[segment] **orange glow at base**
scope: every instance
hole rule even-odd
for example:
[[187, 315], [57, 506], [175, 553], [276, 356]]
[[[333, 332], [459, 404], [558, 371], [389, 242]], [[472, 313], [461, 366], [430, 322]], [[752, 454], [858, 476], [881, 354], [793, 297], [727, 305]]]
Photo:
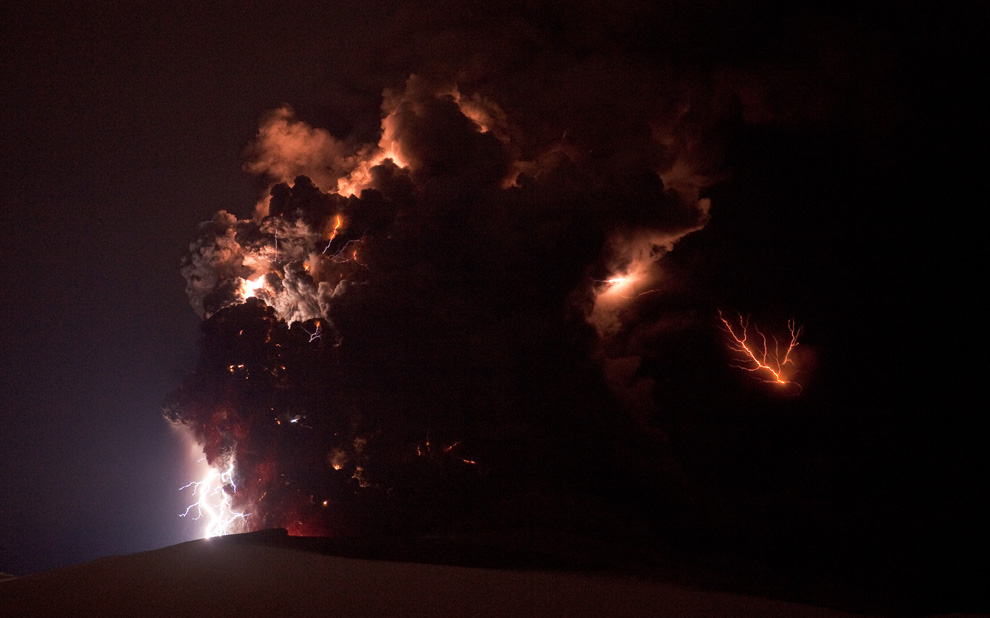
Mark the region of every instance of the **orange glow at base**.
[[780, 385], [794, 385], [800, 389], [801, 385], [789, 378], [793, 375], [794, 362], [790, 355], [798, 345], [798, 340], [803, 328], [796, 326], [794, 319], [787, 321], [789, 340], [785, 347], [775, 335], [768, 337], [755, 326], [751, 326], [749, 317], [738, 316], [738, 320], [735, 326], [718, 310], [719, 316], [722, 323], [722, 329], [729, 337], [728, 348], [737, 356], [730, 366], [750, 372], [763, 381]]

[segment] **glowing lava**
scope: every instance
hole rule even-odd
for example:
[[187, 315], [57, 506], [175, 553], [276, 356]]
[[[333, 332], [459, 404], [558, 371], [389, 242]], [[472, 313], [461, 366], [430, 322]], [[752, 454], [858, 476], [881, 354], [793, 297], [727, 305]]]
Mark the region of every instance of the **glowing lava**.
[[210, 466], [203, 480], [191, 482], [180, 488], [180, 491], [191, 487], [196, 501], [188, 507], [181, 517], [187, 517], [195, 510], [196, 516], [191, 519], [198, 520], [205, 517], [204, 537], [222, 536], [237, 531], [242, 523], [251, 515], [237, 512], [232, 509], [232, 494], [238, 491], [233, 480], [234, 464], [231, 460], [225, 470], [220, 471]]
[[794, 364], [791, 354], [798, 345], [798, 339], [803, 328], [796, 326], [793, 319], [786, 322], [790, 338], [785, 347], [775, 335], [768, 337], [754, 325], [751, 330], [756, 336], [750, 337], [750, 318], [738, 315], [738, 326], [734, 327], [719, 309], [719, 317], [723, 325], [722, 328], [730, 338], [729, 349], [736, 354], [736, 359], [732, 362], [731, 366], [753, 373], [761, 380], [780, 385], [794, 385], [801, 389], [801, 385], [791, 380], [789, 370], [793, 370]]

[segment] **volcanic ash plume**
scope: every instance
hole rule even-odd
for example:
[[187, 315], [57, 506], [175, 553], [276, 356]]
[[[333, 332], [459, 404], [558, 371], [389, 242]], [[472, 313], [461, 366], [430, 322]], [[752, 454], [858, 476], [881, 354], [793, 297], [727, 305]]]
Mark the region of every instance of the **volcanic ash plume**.
[[[191, 305], [204, 319], [199, 365], [166, 402], [165, 415], [193, 432], [211, 466], [230, 473], [221, 488], [239, 525], [252, 529], [276, 526], [307, 534], [416, 531], [511, 519], [513, 497], [539, 488], [602, 485], [613, 473], [610, 452], [628, 414], [602, 369], [609, 363], [609, 347], [638, 315], [631, 308], [663, 287], [659, 261], [680, 237], [705, 225], [709, 206], [683, 172], [678, 174], [678, 192], [664, 186], [659, 170], [634, 169], [604, 177], [594, 154], [563, 139], [536, 145], [517, 141], [528, 130], [487, 97], [413, 77], [402, 90], [386, 92], [380, 143], [355, 146], [305, 124], [284, 108], [265, 119], [245, 169], [272, 179], [270, 194], [247, 220], [222, 211], [200, 226], [182, 268]], [[657, 160], [677, 160], [671, 145], [652, 139]]]

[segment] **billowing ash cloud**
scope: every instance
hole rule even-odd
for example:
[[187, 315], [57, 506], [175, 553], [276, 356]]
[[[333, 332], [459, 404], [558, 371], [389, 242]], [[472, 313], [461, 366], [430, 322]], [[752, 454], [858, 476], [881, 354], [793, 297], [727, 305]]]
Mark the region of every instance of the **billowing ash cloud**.
[[333, 186], [338, 178], [352, 169], [357, 161], [357, 149], [335, 138], [327, 130], [311, 127], [295, 118], [295, 111], [286, 105], [270, 112], [262, 121], [255, 139], [248, 150], [244, 170], [250, 174], [261, 175], [278, 180], [303, 175], [307, 176], [320, 186]]
[[288, 109], [277, 110], [264, 120], [245, 169], [277, 181], [249, 219], [222, 212], [201, 225], [181, 268], [192, 307], [205, 319], [199, 366], [166, 400], [166, 416], [194, 432], [212, 465], [235, 462], [233, 504], [249, 513], [248, 527], [284, 526], [295, 532], [333, 534], [412, 530], [511, 519], [512, 503], [527, 492], [602, 487], [619, 473], [612, 453], [631, 427], [648, 419], [649, 384], [635, 381], [638, 359], [626, 343], [632, 334], [670, 325], [640, 309], [664, 291], [663, 257], [685, 235], [704, 226], [710, 205], [700, 195], [705, 169], [697, 163], [699, 144], [687, 106], [665, 106], [620, 121], [612, 144], [607, 137], [616, 110], [575, 102], [585, 118], [572, 131], [546, 131], [560, 120], [548, 109], [543, 120], [508, 91], [509, 107], [470, 79], [458, 84], [413, 75], [403, 87], [385, 92], [381, 141], [376, 145], [352, 145], [297, 120]]

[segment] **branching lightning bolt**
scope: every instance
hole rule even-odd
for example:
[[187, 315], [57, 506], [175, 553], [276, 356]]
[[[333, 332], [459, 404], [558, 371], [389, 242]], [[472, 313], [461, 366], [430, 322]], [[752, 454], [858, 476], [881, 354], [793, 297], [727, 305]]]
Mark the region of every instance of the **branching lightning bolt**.
[[739, 315], [736, 328], [719, 310], [719, 317], [722, 323], [722, 330], [726, 332], [729, 338], [729, 350], [737, 354], [737, 359], [730, 364], [733, 367], [753, 373], [761, 380], [783, 386], [793, 384], [800, 389], [801, 385], [789, 379], [786, 369], [788, 365], [795, 366], [791, 354], [798, 345], [798, 340], [803, 328], [798, 326], [793, 319], [787, 321], [787, 326], [790, 338], [785, 348], [774, 334], [768, 337], [754, 325], [751, 330], [756, 336], [750, 337], [750, 318]]
[[235, 523], [245, 521], [250, 514], [233, 511], [231, 494], [237, 491], [233, 478], [234, 464], [232, 460], [225, 470], [221, 472], [211, 466], [206, 477], [200, 481], [193, 481], [180, 488], [181, 491], [191, 487], [196, 501], [188, 507], [179, 517], [187, 517], [195, 510], [196, 516], [191, 518], [198, 521], [202, 517], [206, 517], [205, 537], [221, 536], [232, 532]]
[[303, 326], [303, 330], [310, 336], [309, 342], [311, 343], [322, 338], [322, 326], [319, 321], [316, 321], [316, 327], [314, 331], [310, 331]]

